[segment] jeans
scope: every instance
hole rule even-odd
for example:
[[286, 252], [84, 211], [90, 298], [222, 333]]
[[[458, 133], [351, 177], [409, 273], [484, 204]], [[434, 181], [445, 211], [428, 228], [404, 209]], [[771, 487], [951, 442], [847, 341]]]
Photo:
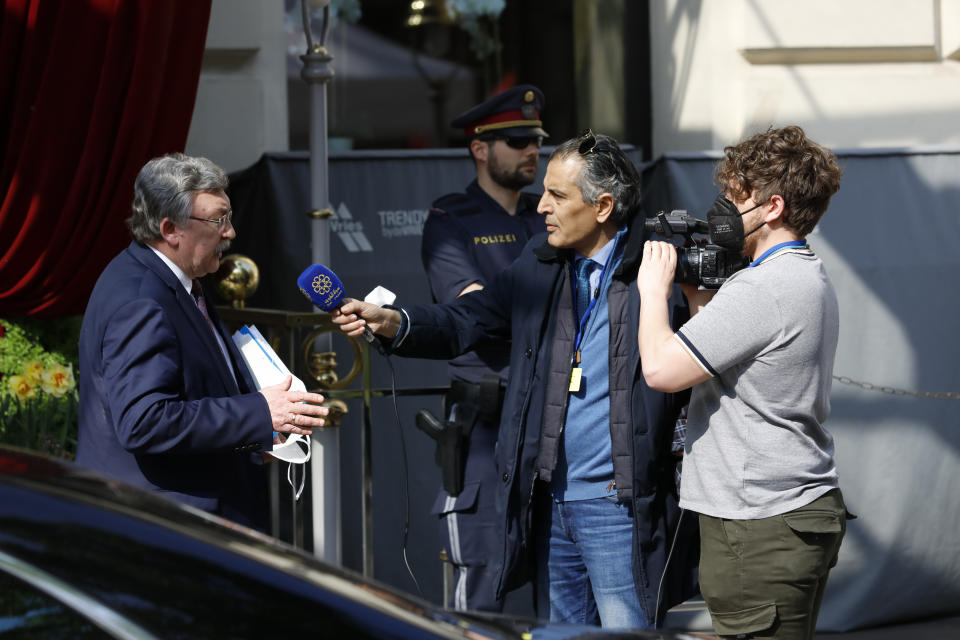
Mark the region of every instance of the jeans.
[[605, 628], [651, 628], [637, 595], [632, 568], [633, 512], [629, 505], [617, 503], [612, 497], [558, 503], [548, 494], [538, 501], [537, 534], [537, 602], [540, 615], [547, 611], [551, 622], [601, 625]]

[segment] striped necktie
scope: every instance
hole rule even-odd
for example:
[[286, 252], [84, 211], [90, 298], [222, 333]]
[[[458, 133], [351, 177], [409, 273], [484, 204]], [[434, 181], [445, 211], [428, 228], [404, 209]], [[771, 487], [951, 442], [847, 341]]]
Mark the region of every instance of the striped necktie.
[[191, 294], [205, 319], [208, 326], [216, 337], [217, 334], [208, 312], [200, 281], [195, 278], [192, 283]]
[[192, 281], [191, 294], [210, 329], [231, 374], [235, 382], [237, 379], [237, 375], [229, 355], [228, 350], [223, 338], [216, 330], [209, 314], [201, 286], [199, 280], [195, 279]]

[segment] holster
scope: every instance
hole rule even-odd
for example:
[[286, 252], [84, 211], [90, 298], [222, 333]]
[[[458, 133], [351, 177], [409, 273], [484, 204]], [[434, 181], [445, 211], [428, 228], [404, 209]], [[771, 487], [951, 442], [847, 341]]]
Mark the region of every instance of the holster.
[[441, 467], [443, 488], [449, 495], [458, 496], [463, 491], [464, 468], [470, 433], [476, 420], [477, 414], [476, 409], [468, 405], [454, 404], [450, 413], [451, 419], [441, 423], [429, 410], [421, 409], [416, 416], [416, 425], [435, 441], [435, 461]]
[[503, 397], [503, 393], [498, 376], [486, 376], [481, 384], [452, 381], [450, 393], [444, 398], [448, 418], [442, 422], [425, 409], [419, 411], [416, 417], [416, 425], [436, 442], [435, 460], [441, 469], [444, 490], [453, 497], [459, 495], [463, 489], [466, 458], [469, 450], [469, 438], [477, 420], [481, 419], [487, 422], [495, 422], [498, 418]]

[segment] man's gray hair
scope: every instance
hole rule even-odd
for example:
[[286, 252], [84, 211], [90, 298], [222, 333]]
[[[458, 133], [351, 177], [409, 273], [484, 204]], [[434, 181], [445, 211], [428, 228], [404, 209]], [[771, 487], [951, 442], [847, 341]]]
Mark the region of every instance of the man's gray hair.
[[161, 238], [160, 223], [164, 217], [168, 217], [178, 226], [186, 225], [192, 212], [194, 198], [197, 193], [224, 191], [228, 185], [228, 178], [223, 170], [207, 158], [190, 156], [180, 153], [173, 153], [149, 160], [140, 171], [135, 181], [132, 214], [125, 222], [134, 240], [143, 244]]
[[641, 203], [641, 179], [635, 166], [622, 150], [614, 139], [606, 135], [590, 133], [582, 136], [570, 139], [557, 146], [550, 155], [550, 160], [556, 159], [579, 158], [583, 164], [577, 179], [577, 186], [581, 190], [583, 201], [587, 204], [595, 204], [603, 193], [611, 194], [614, 201], [614, 208], [610, 218], [619, 226], [624, 224], [639, 211]]

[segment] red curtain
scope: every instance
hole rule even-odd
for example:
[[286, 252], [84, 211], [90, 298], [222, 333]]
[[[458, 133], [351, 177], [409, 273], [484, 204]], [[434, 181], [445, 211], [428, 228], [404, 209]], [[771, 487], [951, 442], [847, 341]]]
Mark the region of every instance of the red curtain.
[[61, 316], [82, 313], [94, 283], [105, 265], [130, 241], [123, 221], [129, 214], [134, 176], [149, 158], [184, 148], [192, 114], [203, 54], [211, 0], [0, 0], [4, 7], [0, 22], [0, 281], [0, 315]]

